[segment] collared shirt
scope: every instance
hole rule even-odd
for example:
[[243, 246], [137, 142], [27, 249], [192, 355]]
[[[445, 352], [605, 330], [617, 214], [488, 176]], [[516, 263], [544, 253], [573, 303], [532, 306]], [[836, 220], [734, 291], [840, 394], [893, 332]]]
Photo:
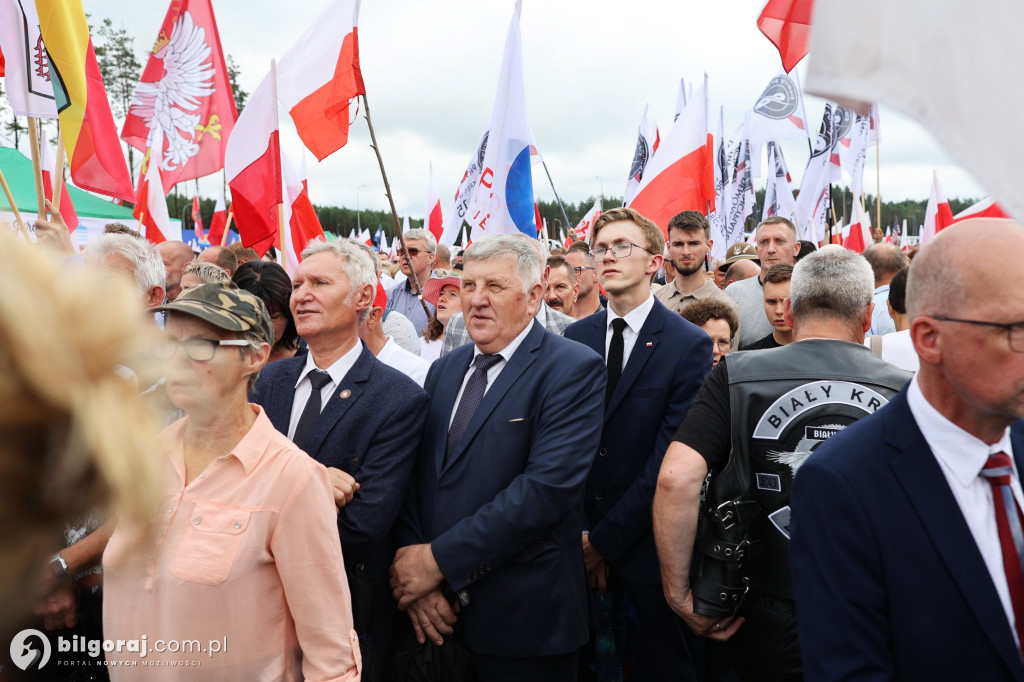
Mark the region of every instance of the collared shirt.
[[623, 316], [616, 315], [610, 304], [607, 310], [605, 354], [606, 362], [613, 333], [612, 320], [621, 317], [626, 321], [626, 326], [623, 331], [623, 369], [626, 365], [639, 333], [655, 303], [654, 295], [650, 295], [644, 302]]
[[873, 299], [874, 307], [872, 315], [872, 323], [867, 333], [869, 335], [882, 335], [896, 332], [895, 324], [889, 313], [887, 304], [890, 285], [886, 284], [878, 287], [874, 290]]
[[[135, 641], [147, 636], [147, 655], [117, 650], [106, 654], [108, 661], [149, 661], [145, 679], [180, 680], [183, 672], [163, 662], [201, 660], [203, 679], [262, 680], [310, 679], [358, 680], [361, 654], [351, 615], [351, 599], [337, 533], [337, 513], [326, 469], [279, 434], [259, 406], [249, 405], [258, 416], [249, 431], [228, 454], [214, 460], [186, 486], [183, 439], [188, 417], [168, 427], [161, 436], [167, 458], [164, 495], [148, 541], [127, 524], [118, 525], [104, 552], [104, 637]], [[156, 652], [155, 641], [199, 640], [204, 648], [216, 640], [222, 651], [197, 653]], [[111, 680], [139, 679], [141, 674], [110, 664]]]
[[[412, 292], [412, 280], [407, 280], [388, 291], [388, 302], [386, 311], [396, 310], [406, 316], [412, 323], [416, 331], [417, 336], [421, 336], [429, 320], [418, 295]], [[432, 314], [436, 308], [428, 302], [424, 302]]]
[[412, 379], [419, 385], [423, 387], [431, 363], [423, 358], [408, 351], [397, 344], [390, 336], [376, 357], [382, 363], [398, 370]]
[[[740, 309], [736, 301], [716, 285], [713, 280], [707, 280], [696, 290], [690, 294], [684, 295], [679, 291], [676, 281], [674, 280], [654, 292], [654, 296], [673, 312], [680, 314], [689, 306], [700, 300], [717, 300], [728, 306], [735, 314], [738, 321], [741, 317]], [[731, 344], [733, 350], [738, 350], [738, 340], [742, 331], [742, 324], [740, 324]]]
[[[536, 323], [535, 319], [531, 319], [523, 330], [504, 348], [497, 353], [503, 359], [497, 362], [487, 370], [487, 383], [484, 396], [491, 387], [503, 369]], [[464, 391], [469, 380], [475, 370], [473, 363], [477, 356], [484, 354], [479, 348], [474, 345], [474, 354], [469, 366], [465, 372], [464, 378], [454, 404], [449, 421], [449, 428], [453, 420]]]
[[1001, 544], [999, 539], [991, 484], [979, 475], [991, 453], [1005, 452], [1014, 463], [1011, 488], [1018, 504], [1024, 508], [1024, 499], [1013, 454], [1009, 426], [998, 442], [988, 445], [948, 420], [927, 401], [915, 376], [908, 390], [908, 405], [916, 422], [938, 463], [980, 552], [1003, 606], [1011, 631], [1016, 639], [1015, 617], [1005, 574]]
[[[288, 438], [293, 439], [299, 420], [312, 391], [312, 385], [309, 379], [309, 373], [317, 368], [311, 352], [306, 355], [306, 363], [296, 383], [289, 423]], [[323, 370], [330, 374], [331, 380], [321, 390], [321, 413], [333, 392], [356, 362], [363, 349], [362, 342], [357, 339], [353, 347], [329, 367]]]

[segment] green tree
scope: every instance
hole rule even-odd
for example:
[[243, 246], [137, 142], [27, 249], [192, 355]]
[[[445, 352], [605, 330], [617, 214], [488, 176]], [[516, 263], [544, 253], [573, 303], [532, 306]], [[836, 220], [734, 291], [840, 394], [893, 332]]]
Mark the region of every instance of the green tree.
[[238, 78], [240, 74], [240, 68], [229, 53], [226, 58], [226, 63], [229, 80], [235, 100], [237, 110], [240, 115], [246, 103], [249, 94], [238, 85]]

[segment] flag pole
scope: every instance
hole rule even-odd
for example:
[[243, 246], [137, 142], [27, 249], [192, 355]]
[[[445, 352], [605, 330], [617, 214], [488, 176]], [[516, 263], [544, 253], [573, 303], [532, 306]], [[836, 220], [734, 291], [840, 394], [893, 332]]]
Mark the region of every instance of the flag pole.
[[45, 204], [45, 196], [42, 183], [40, 151], [38, 134], [37, 121], [36, 117], [27, 117], [30, 141], [33, 172], [37, 203], [37, 212], [40, 218], [45, 219], [46, 215]]
[[30, 239], [29, 234], [22, 217], [13, 197], [2, 171], [0, 169], [0, 185], [14, 214], [19, 228], [26, 239]]
[[[279, 145], [278, 156], [278, 167], [276, 171], [278, 185], [276, 189], [280, 200], [277, 205], [277, 213], [279, 232], [280, 262], [287, 272], [286, 243], [286, 231], [284, 223], [284, 208], [283, 171], [281, 167], [281, 154]], [[271, 59], [271, 77], [273, 97], [274, 127], [279, 131], [277, 86], [276, 65], [276, 59]], [[291, 275], [295, 273], [287, 273]]]
[[63, 191], [63, 174], [66, 152], [62, 129], [58, 124], [58, 137], [56, 155], [56, 166], [53, 181], [52, 203], [55, 209], [59, 211], [61, 198]]
[[406, 243], [390, 188], [380, 151], [376, 140], [369, 109], [367, 96], [364, 91], [362, 95], [364, 110], [364, 116], [367, 121], [371, 139], [371, 148], [375, 151], [385, 188], [385, 192], [389, 202], [399, 240], [401, 251], [410, 267], [409, 278], [418, 293], [418, 298], [429, 320], [432, 314], [422, 296], [423, 290], [409, 256]]
[[233, 211], [228, 211], [226, 222], [223, 235], [222, 234], [221, 246], [225, 246], [227, 241], [230, 228], [233, 217]]
[[881, 225], [880, 212], [880, 140], [876, 140], [876, 221], [876, 225]]
[[570, 225], [563, 205], [554, 186], [553, 182], [545, 162], [542, 157], [542, 165], [548, 178], [550, 184], [564, 220], [567, 226]]

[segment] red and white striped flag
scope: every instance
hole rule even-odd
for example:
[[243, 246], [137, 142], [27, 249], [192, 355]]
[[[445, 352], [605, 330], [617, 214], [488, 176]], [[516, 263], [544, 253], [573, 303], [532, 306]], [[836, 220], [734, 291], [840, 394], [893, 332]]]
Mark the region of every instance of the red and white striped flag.
[[920, 235], [920, 245], [925, 245], [943, 229], [952, 224], [954, 220], [947, 198], [938, 181], [937, 173], [933, 170], [933, 182]]
[[594, 205], [575, 227], [570, 233], [567, 246], [574, 241], [589, 241], [591, 234], [593, 225], [596, 219], [603, 213], [599, 204], [596, 200]]
[[288, 227], [283, 263], [289, 275], [293, 275], [301, 260], [301, 253], [312, 240], [325, 237], [321, 224], [308, 195], [308, 189], [304, 162], [300, 171], [296, 171], [287, 156], [282, 154], [282, 168], [284, 187], [284, 211], [285, 223]]
[[224, 231], [226, 227], [227, 219], [227, 213], [223, 187], [218, 196], [213, 215], [210, 222], [208, 233], [209, 242], [213, 245], [220, 245], [224, 241]]
[[198, 189], [193, 197], [191, 216], [193, 221], [196, 239], [201, 242], [205, 239], [203, 222], [201, 212], [199, 194], [198, 196]]
[[965, 209], [954, 216], [953, 222], [957, 222], [971, 218], [1010, 218], [1009, 214], [991, 197], [987, 197]]
[[159, 156], [162, 143], [161, 135], [157, 134], [154, 140], [154, 147], [150, 152], [148, 160], [144, 164], [146, 170], [140, 177], [139, 187], [136, 193], [137, 203], [132, 215], [140, 221], [140, 228], [145, 238], [154, 244], [169, 240], [181, 241], [180, 222], [175, 228], [170, 221], [159, 166]]
[[320, 161], [347, 143], [350, 120], [349, 101], [365, 92], [359, 62], [357, 22], [360, 0], [334, 0], [278, 62], [278, 97], [288, 110], [304, 144]]
[[863, 209], [861, 195], [855, 194], [853, 198], [852, 216], [848, 234], [844, 239], [843, 246], [848, 249], [860, 253], [873, 244], [873, 236], [869, 213]]
[[425, 226], [440, 243], [443, 231], [443, 213], [432, 169], [432, 162], [430, 168], [427, 208]]

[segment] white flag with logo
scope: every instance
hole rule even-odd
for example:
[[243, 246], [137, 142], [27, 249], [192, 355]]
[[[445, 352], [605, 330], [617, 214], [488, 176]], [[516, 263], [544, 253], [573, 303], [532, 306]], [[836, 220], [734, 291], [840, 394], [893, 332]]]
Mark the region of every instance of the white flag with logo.
[[730, 148], [727, 152], [727, 161], [730, 171], [730, 181], [726, 187], [726, 206], [724, 230], [725, 244], [732, 244], [743, 239], [745, 220], [752, 213], [755, 199], [753, 185], [751, 147], [747, 126], [749, 119], [749, 114], [728, 144]]
[[35, 4], [32, 0], [0, 0], [0, 49], [5, 61], [4, 89], [12, 110], [16, 115], [43, 118], [58, 118], [54, 93], [50, 80], [50, 69], [40, 33], [38, 16]]
[[638, 136], [635, 150], [624, 195], [624, 204], [628, 205], [635, 196], [640, 186], [644, 172], [653, 154], [653, 144], [656, 126], [649, 124], [647, 119], [648, 105], [645, 106], [638, 132]]
[[771, 79], [751, 109], [747, 123], [750, 141], [758, 145], [763, 142], [810, 137], [799, 81], [796, 70], [789, 74], [781, 70]]
[[727, 159], [727, 153], [724, 135], [724, 110], [721, 106], [713, 158], [716, 205], [716, 210], [708, 216], [711, 229], [711, 239], [713, 240], [712, 257], [719, 258], [725, 256], [728, 248], [733, 242], [729, 242], [725, 227], [728, 213], [728, 205], [726, 189], [729, 179], [729, 173]]
[[762, 220], [774, 216], [780, 216], [796, 222], [796, 202], [793, 194], [792, 181], [780, 147], [775, 141], [769, 141], [767, 145], [768, 155], [768, 176], [764, 201]]
[[842, 122], [841, 108], [827, 100], [819, 132], [812, 144], [812, 152], [805, 168], [799, 194], [796, 201], [797, 215], [799, 220], [798, 231], [802, 238], [818, 243], [824, 241], [830, 184], [833, 179], [833, 169], [839, 170], [836, 148], [837, 140], [836, 136], [837, 128], [836, 124]]

